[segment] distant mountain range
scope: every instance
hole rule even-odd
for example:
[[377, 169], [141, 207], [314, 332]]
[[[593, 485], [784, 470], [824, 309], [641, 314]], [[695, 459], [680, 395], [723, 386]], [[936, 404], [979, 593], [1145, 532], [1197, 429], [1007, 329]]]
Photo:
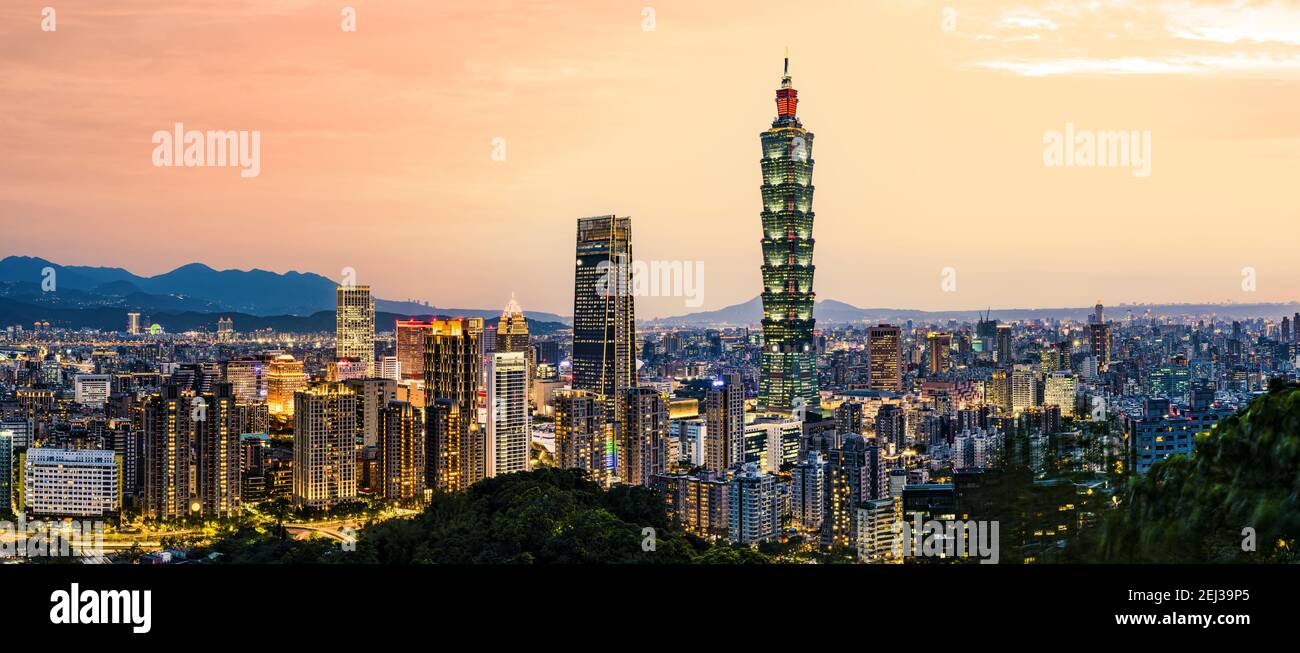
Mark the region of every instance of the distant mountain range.
[[[1043, 319], [1085, 320], [1092, 312], [1094, 307], [1028, 308], [939, 311], [886, 308], [861, 308], [833, 300], [822, 300], [815, 303], [814, 316], [819, 323], [869, 322], [874, 323], [900, 323], [910, 320], [922, 323], [940, 323], [948, 320], [975, 321], [987, 310], [993, 318], [1004, 322]], [[1264, 317], [1279, 319], [1300, 310], [1300, 303], [1218, 304], [1124, 304], [1106, 307], [1108, 317], [1121, 320], [1130, 312], [1141, 318], [1149, 311], [1154, 316], [1206, 315], [1212, 314], [1225, 319], [1242, 319]], [[757, 296], [748, 301], [716, 310], [650, 320], [646, 324], [658, 326], [747, 326], [759, 325], [762, 317], [761, 298]]]
[[[237, 332], [247, 332], [267, 328], [284, 333], [329, 332], [335, 330], [335, 312], [331, 310], [317, 312], [306, 316], [290, 315], [260, 316], [234, 312], [164, 311], [146, 313], [151, 323], [157, 323], [170, 333], [178, 333], [192, 330], [214, 332], [218, 318], [230, 317]], [[50, 322], [51, 326], [74, 329], [88, 328], [109, 331], [123, 331], [126, 325], [126, 310], [118, 307], [64, 307], [38, 306], [0, 297], [0, 328], [14, 323], [28, 328], [35, 321]], [[396, 320], [445, 318], [464, 314], [401, 314], [377, 311], [375, 316], [377, 331], [389, 331]], [[566, 323], [529, 319], [530, 334], [548, 335], [570, 327]], [[499, 319], [499, 316], [485, 319], [486, 327], [494, 327]]]
[[[288, 272], [283, 274], [261, 270], [217, 270], [199, 263], [192, 263], [160, 275], [143, 277], [120, 268], [61, 265], [38, 257], [10, 256], [0, 260], [0, 298], [44, 309], [86, 309], [115, 308], [119, 316], [123, 310], [170, 314], [195, 313], [231, 313], [254, 317], [309, 317], [334, 310], [336, 282], [326, 277], [313, 273]], [[376, 311], [402, 316], [445, 315], [492, 318], [499, 317], [501, 310], [447, 308], [376, 298]], [[569, 323], [569, 319], [552, 313], [528, 311], [526, 317], [539, 322]], [[46, 268], [54, 270], [55, 292], [42, 292]], [[6, 317], [6, 312], [0, 309], [0, 318]]]
[[[15, 324], [29, 325], [37, 319], [68, 328], [122, 329], [127, 311], [141, 311], [171, 332], [215, 328], [216, 318], [226, 314], [234, 320], [236, 331], [246, 331], [269, 327], [282, 332], [332, 331], [336, 284], [332, 279], [313, 273], [228, 270], [219, 271], [199, 263], [188, 264], [164, 274], [144, 278], [121, 268], [60, 265], [38, 257], [10, 256], [0, 260], [0, 326]], [[932, 311], [892, 308], [860, 308], [843, 302], [827, 299], [816, 302], [814, 314], [819, 323], [906, 322], [938, 323], [949, 320], [975, 321], [982, 310]], [[1260, 317], [1280, 318], [1300, 310], [1294, 302], [1283, 304], [1141, 304], [1108, 306], [1109, 315], [1119, 320], [1131, 311], [1136, 315], [1216, 315], [1227, 320]], [[757, 326], [761, 320], [761, 299], [757, 298], [721, 309], [644, 321], [647, 326]], [[376, 299], [377, 323], [382, 331], [394, 320], [457, 316], [482, 317], [494, 324], [500, 309], [439, 308], [418, 303]], [[1088, 307], [992, 309], [991, 316], [1002, 321], [1042, 319], [1086, 319], [1094, 308]], [[571, 317], [529, 310], [530, 329], [539, 335], [571, 326]], [[47, 267], [55, 272], [55, 292], [41, 290]]]

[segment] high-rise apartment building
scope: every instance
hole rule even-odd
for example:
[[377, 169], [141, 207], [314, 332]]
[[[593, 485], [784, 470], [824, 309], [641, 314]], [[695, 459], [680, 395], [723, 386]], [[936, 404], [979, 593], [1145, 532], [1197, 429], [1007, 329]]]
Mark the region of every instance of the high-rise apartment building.
[[421, 501], [425, 487], [426, 443], [425, 430], [426, 426], [423, 411], [406, 402], [391, 401], [380, 412], [380, 430], [378, 446], [378, 463], [380, 479], [376, 487], [385, 499], [404, 503]]
[[177, 383], [167, 383], [145, 399], [142, 414], [143, 438], [143, 504], [146, 515], [153, 519], [172, 519], [191, 514], [226, 517], [238, 514], [242, 507], [239, 434], [235, 418], [235, 402], [232, 385], [219, 381], [214, 384], [211, 392], [201, 393]]
[[485, 477], [486, 471], [486, 445], [483, 430], [479, 428], [477, 412], [481, 358], [479, 344], [482, 323], [467, 318], [434, 321], [425, 335], [424, 366], [426, 418], [432, 421], [428, 428], [430, 448], [429, 456], [432, 467], [428, 471], [433, 488], [450, 491], [462, 490]]
[[627, 389], [637, 385], [635, 318], [632, 278], [632, 251], [630, 218], [609, 215], [579, 219], [577, 228], [572, 368], [572, 389], [593, 391], [606, 398], [610, 415], [617, 420], [622, 414], [622, 403]]
[[734, 464], [744, 462], [744, 435], [745, 431], [743, 383], [739, 374], [726, 374], [714, 381], [711, 387], [707, 389], [705, 399], [706, 426], [705, 437], [704, 464], [709, 471], [720, 472]]
[[654, 388], [648, 387], [627, 388], [624, 406], [624, 417], [619, 422], [619, 441], [616, 464], [618, 480], [631, 485], [651, 486], [654, 475], [664, 473], [667, 464], [668, 418], [667, 399]]
[[816, 451], [809, 451], [793, 469], [792, 492], [792, 526], [803, 533], [816, 533], [820, 531], [825, 514], [826, 474], [826, 462], [823, 454]]
[[757, 465], [747, 464], [730, 480], [728, 506], [729, 510], [728, 531], [728, 540], [734, 544], [753, 545], [774, 539], [779, 535], [781, 521], [775, 476], [759, 469]]
[[564, 469], [584, 469], [592, 479], [602, 483], [606, 482], [606, 458], [614, 455], [613, 441], [607, 441], [607, 436], [611, 432], [602, 416], [602, 402], [598, 395], [590, 391], [573, 390], [556, 392], [554, 399], [554, 414], [556, 454], [559, 466]]
[[295, 393], [294, 432], [293, 498], [295, 505], [321, 507], [355, 499], [357, 495], [357, 429], [356, 425], [357, 399], [355, 392], [343, 383], [321, 383]]
[[803, 127], [797, 115], [798, 98], [789, 74], [787, 57], [780, 89], [776, 93], [778, 115], [769, 129], [760, 134], [762, 149], [762, 277], [763, 331], [758, 404], [761, 411], [789, 411], [801, 404], [815, 410], [820, 404], [816, 364], [813, 276], [813, 165], [812, 150], [814, 135]]
[[1111, 324], [1103, 322], [1094, 322], [1089, 325], [1089, 343], [1092, 356], [1096, 358], [1098, 373], [1105, 373], [1109, 368], [1112, 344], [1111, 335]]
[[336, 289], [336, 358], [340, 360], [349, 359], [359, 361], [366, 377], [374, 374], [375, 304], [368, 285], [339, 285]]
[[[487, 375], [486, 476], [490, 477], [513, 472], [527, 471], [529, 464], [531, 428], [528, 410], [528, 394], [529, 366], [525, 351], [496, 352], [489, 356]], [[501, 345], [503, 341], [499, 337], [496, 344]]]

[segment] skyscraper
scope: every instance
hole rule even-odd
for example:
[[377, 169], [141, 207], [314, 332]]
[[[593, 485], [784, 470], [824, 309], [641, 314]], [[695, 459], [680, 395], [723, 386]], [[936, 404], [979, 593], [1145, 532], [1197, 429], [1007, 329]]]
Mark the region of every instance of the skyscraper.
[[12, 431], [0, 431], [0, 513], [8, 514], [11, 510], [13, 494], [12, 479], [13, 481], [14, 439]]
[[430, 473], [436, 489], [451, 491], [462, 490], [483, 478], [486, 472], [486, 449], [484, 435], [478, 424], [477, 408], [481, 358], [479, 350], [481, 319], [477, 324], [470, 317], [434, 321], [425, 335], [424, 356], [424, 371], [427, 417], [431, 422], [428, 428], [430, 445], [429, 458], [433, 464]]
[[144, 454], [144, 505], [146, 514], [153, 519], [177, 518], [192, 513], [223, 517], [237, 514], [241, 508], [240, 463], [239, 435], [234, 420], [235, 401], [231, 383], [214, 383], [211, 393], [198, 393], [177, 383], [167, 383], [146, 399], [143, 410]]
[[897, 392], [902, 390], [901, 367], [901, 329], [896, 326], [881, 324], [868, 329], [869, 379], [870, 389]]
[[293, 417], [295, 406], [294, 394], [306, 386], [307, 379], [302, 361], [298, 361], [291, 355], [278, 355], [270, 362], [267, 373], [267, 399], [269, 414], [273, 416]]
[[528, 362], [524, 351], [491, 353], [488, 360], [487, 381], [486, 477], [528, 470], [529, 452], [531, 432], [528, 410], [527, 392], [528, 380]]
[[998, 366], [1009, 369], [1013, 365], [1014, 354], [1011, 325], [998, 325], [996, 328], [996, 354]]
[[627, 388], [624, 406], [625, 414], [618, 424], [620, 442], [616, 459], [618, 479], [627, 484], [650, 486], [655, 475], [663, 472], [666, 466], [668, 431], [667, 399], [652, 387]]
[[716, 380], [706, 392], [705, 401], [706, 420], [704, 464], [710, 471], [721, 472], [733, 464], [745, 462], [744, 451], [744, 435], [745, 431], [744, 414], [743, 387], [740, 376], [736, 374], [727, 374]]
[[601, 412], [601, 401], [593, 392], [575, 390], [557, 392], [554, 399], [555, 448], [559, 466], [564, 469], [583, 469], [597, 482], [605, 482], [606, 427]]
[[380, 412], [380, 428], [378, 454], [380, 480], [376, 487], [386, 499], [404, 503], [421, 500], [425, 487], [426, 441], [423, 411], [406, 402], [390, 401]]
[[769, 129], [760, 135], [762, 147], [762, 263], [763, 344], [760, 367], [759, 409], [767, 411], [789, 411], [801, 403], [814, 410], [819, 407], [814, 331], [813, 254], [813, 134], [804, 129], [797, 115], [797, 91], [793, 88], [786, 58], [784, 75], [776, 97], [778, 115]]
[[215, 383], [210, 393], [200, 395], [202, 411], [196, 414], [191, 406], [191, 417], [202, 417], [194, 420], [194, 464], [197, 472], [196, 495], [202, 512], [206, 515], [226, 517], [237, 515], [242, 508], [239, 434], [233, 422], [235, 403], [232, 387], [229, 383]]
[[931, 332], [927, 334], [928, 354], [929, 363], [928, 368], [930, 375], [939, 375], [948, 371], [950, 363], [952, 337], [951, 333], [939, 332]]
[[424, 352], [425, 338], [433, 326], [430, 322], [414, 320], [398, 320], [395, 327], [396, 355], [399, 364], [402, 377], [406, 379], [423, 379], [424, 373]]
[[774, 539], [778, 536], [781, 526], [781, 518], [775, 476], [759, 469], [758, 465], [749, 463], [730, 482], [728, 504], [729, 509], [728, 538], [734, 544], [751, 545]]
[[1098, 372], [1103, 373], [1108, 370], [1111, 357], [1111, 324], [1103, 322], [1094, 322], [1089, 325], [1089, 338], [1091, 353], [1096, 359]]
[[336, 359], [353, 359], [360, 363], [365, 375], [370, 377], [374, 372], [375, 305], [368, 285], [339, 285], [336, 289]]
[[634, 304], [631, 273], [632, 257], [630, 218], [608, 215], [579, 219], [577, 231], [572, 368], [574, 389], [592, 391], [606, 397], [609, 416], [620, 417], [626, 389], [636, 387], [637, 379]]
[[352, 500], [357, 496], [356, 394], [343, 383], [321, 383], [295, 394], [294, 433], [293, 499], [295, 504], [319, 507]]
[[519, 304], [512, 294], [510, 301], [503, 311], [497, 325], [494, 352], [520, 352], [529, 353], [529, 332], [527, 320]]

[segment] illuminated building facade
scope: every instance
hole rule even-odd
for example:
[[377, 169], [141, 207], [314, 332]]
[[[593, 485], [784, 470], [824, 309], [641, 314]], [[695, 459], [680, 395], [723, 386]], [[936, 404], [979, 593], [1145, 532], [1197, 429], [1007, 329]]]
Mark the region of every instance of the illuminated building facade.
[[503, 311], [497, 325], [494, 352], [529, 352], [529, 331], [526, 317], [516, 299], [512, 296], [510, 301]]
[[559, 466], [564, 469], [582, 469], [595, 481], [603, 483], [607, 481], [605, 469], [606, 437], [607, 431], [602, 414], [602, 401], [594, 392], [578, 390], [556, 392], [554, 399], [555, 446]]
[[668, 433], [668, 414], [666, 397], [651, 387], [627, 388], [624, 406], [625, 414], [619, 425], [621, 430], [617, 458], [618, 480], [630, 485], [650, 486], [655, 475], [664, 472], [666, 464]]
[[720, 472], [734, 464], [744, 462], [744, 439], [745, 433], [743, 384], [739, 375], [729, 373], [714, 381], [705, 396], [706, 426], [704, 437], [704, 464], [709, 471]]
[[224, 517], [238, 515], [242, 506], [240, 476], [240, 449], [235, 400], [231, 383], [213, 383], [211, 392], [197, 392], [179, 383], [165, 383], [157, 393], [146, 398], [143, 409], [144, 505], [146, 516], [155, 519], [171, 519], [191, 514]]
[[396, 356], [403, 379], [423, 379], [424, 369], [424, 348], [426, 336], [432, 328], [432, 323], [418, 320], [398, 320], [396, 324]]
[[366, 376], [373, 374], [374, 364], [375, 304], [368, 285], [339, 285], [336, 289], [336, 358], [341, 360], [346, 359], [353, 359], [359, 362]]
[[485, 477], [486, 470], [486, 450], [484, 434], [478, 423], [478, 392], [482, 358], [479, 351], [482, 322], [467, 318], [433, 321], [425, 335], [424, 355], [425, 403], [429, 419], [434, 422], [429, 425], [433, 486], [437, 489], [451, 491], [462, 490]]
[[869, 384], [871, 389], [885, 391], [898, 392], [902, 390], [901, 362], [902, 354], [902, 336], [900, 327], [882, 324], [868, 328], [868, 354]]
[[355, 499], [357, 495], [356, 435], [357, 431], [357, 396], [351, 389], [340, 383], [321, 383], [295, 394], [294, 429], [293, 502], [300, 506], [323, 507]]
[[295, 406], [294, 395], [307, 386], [307, 380], [303, 362], [295, 360], [292, 355], [278, 355], [270, 362], [267, 374], [267, 400], [269, 413], [273, 416], [293, 417]]
[[490, 477], [513, 472], [528, 471], [531, 430], [528, 409], [528, 364], [524, 350], [505, 353], [500, 352], [490, 355], [487, 373], [486, 476]]
[[622, 416], [622, 404], [626, 390], [637, 386], [634, 302], [631, 273], [632, 257], [630, 218], [608, 215], [579, 219], [577, 228], [572, 368], [574, 389], [592, 391], [605, 397], [609, 415], [617, 419]]
[[29, 449], [22, 456], [23, 487], [20, 510], [37, 515], [72, 516], [104, 516], [119, 511], [121, 504], [120, 461], [112, 450], [74, 449], [40, 447]]
[[729, 487], [729, 499], [728, 540], [735, 544], [752, 545], [778, 538], [781, 522], [775, 475], [760, 470], [756, 464], [747, 464], [731, 480]]
[[253, 403], [266, 402], [268, 397], [267, 376], [267, 363], [259, 357], [241, 357], [227, 362], [225, 369], [225, 378], [232, 386], [235, 400], [240, 403]]
[[391, 401], [380, 412], [380, 428], [378, 454], [380, 477], [378, 488], [384, 498], [403, 503], [417, 502], [422, 499], [425, 486], [426, 445], [424, 412], [406, 402]]
[[812, 133], [803, 128], [797, 116], [797, 92], [792, 86], [787, 57], [784, 76], [776, 98], [778, 114], [770, 129], [762, 133], [762, 212], [763, 344], [760, 367], [759, 410], [780, 412], [789, 411], [801, 404], [813, 409], [819, 408], [819, 399], [814, 338], [813, 239]]
[[927, 334], [928, 356], [928, 370], [930, 375], [940, 375], [950, 370], [951, 356], [952, 333], [932, 332]]

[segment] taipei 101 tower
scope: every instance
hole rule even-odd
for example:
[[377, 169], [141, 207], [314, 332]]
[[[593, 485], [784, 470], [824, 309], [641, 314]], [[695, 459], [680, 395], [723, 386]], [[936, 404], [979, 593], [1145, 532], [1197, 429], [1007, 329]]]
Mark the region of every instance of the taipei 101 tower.
[[812, 148], [814, 135], [803, 127], [797, 116], [798, 93], [792, 86], [787, 55], [781, 86], [776, 95], [778, 114], [771, 127], [760, 135], [762, 147], [762, 266], [763, 344], [760, 369], [759, 410], [765, 412], [789, 412], [804, 407], [810, 410], [819, 409], [819, 402], [814, 335], [813, 248], [812, 174], [813, 170]]

